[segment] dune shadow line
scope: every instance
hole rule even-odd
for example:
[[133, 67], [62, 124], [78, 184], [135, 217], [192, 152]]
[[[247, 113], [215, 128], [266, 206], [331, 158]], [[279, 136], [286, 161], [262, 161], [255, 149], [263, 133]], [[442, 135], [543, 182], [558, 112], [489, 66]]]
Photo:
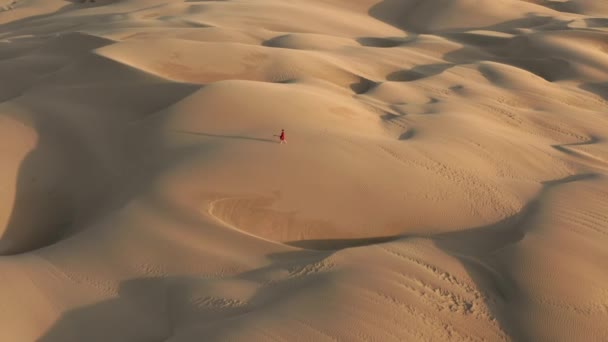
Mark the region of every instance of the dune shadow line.
[[213, 138], [231, 139], [242, 140], [246, 140], [262, 142], [266, 142], [277, 143], [277, 140], [261, 138], [247, 136], [239, 135], [230, 135], [214, 134], [201, 132], [181, 130], [174, 130], [174, 132], [179, 133], [206, 137]]
[[394, 241], [404, 237], [401, 235], [394, 235], [390, 236], [373, 237], [363, 238], [341, 239], [321, 239], [301, 240], [289, 241], [284, 243], [291, 246], [296, 247], [313, 250], [339, 250], [348, 248], [365, 246], [384, 243]]

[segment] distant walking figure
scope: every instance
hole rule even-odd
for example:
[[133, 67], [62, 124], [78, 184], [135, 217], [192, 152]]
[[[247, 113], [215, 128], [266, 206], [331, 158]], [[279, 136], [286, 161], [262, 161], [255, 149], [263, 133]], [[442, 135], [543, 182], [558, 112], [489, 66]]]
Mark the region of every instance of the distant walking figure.
[[284, 130], [283, 128], [281, 131], [280, 137], [279, 135], [280, 140], [280, 144], [287, 143]]

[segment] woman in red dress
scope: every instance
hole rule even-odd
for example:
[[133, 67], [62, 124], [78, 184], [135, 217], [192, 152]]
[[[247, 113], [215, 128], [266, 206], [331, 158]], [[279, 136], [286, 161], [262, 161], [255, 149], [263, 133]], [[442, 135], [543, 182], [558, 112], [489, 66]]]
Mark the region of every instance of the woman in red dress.
[[284, 130], [283, 128], [279, 137], [280, 139], [280, 144], [287, 143]]

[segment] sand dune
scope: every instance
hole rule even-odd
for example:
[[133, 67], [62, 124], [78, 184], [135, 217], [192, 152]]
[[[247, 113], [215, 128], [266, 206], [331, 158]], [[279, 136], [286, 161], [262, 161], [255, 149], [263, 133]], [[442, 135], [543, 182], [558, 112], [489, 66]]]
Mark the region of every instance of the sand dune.
[[[608, 336], [608, 277], [606, 270], [608, 231], [608, 82], [608, 6], [600, 1], [345, 0], [259, 1], [132, 0], [114, 1], [13, 0], [0, 2], [0, 134], [4, 139], [0, 153], [0, 340], [5, 341], [471, 341], [602, 341]], [[288, 145], [280, 145], [275, 134], [286, 129]]]

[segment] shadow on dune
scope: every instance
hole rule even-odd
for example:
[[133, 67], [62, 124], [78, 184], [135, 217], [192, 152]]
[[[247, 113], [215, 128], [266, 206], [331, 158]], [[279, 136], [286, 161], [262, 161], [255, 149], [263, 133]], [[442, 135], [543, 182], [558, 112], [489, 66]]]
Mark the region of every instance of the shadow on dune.
[[595, 136], [590, 136], [588, 140], [580, 142], [565, 144], [561, 144], [551, 145], [554, 149], [562, 153], [572, 156], [583, 159], [593, 159], [593, 158], [579, 152], [570, 148], [571, 147], [596, 144], [601, 141], [600, 139]]
[[[34, 130], [37, 136], [36, 146], [21, 160], [17, 173], [14, 197], [5, 201], [10, 207], [5, 207], [10, 216], [0, 236], [0, 255], [16, 254], [47, 246], [76, 232], [95, 215], [99, 215], [107, 199], [123, 192], [126, 172], [124, 165], [129, 165], [131, 151], [130, 130], [133, 126], [132, 122], [157, 111], [189, 95], [201, 87], [197, 85], [171, 83], [113, 61], [106, 61], [102, 72], [96, 74], [77, 69], [87, 66], [74, 63], [71, 57], [65, 62], [75, 69], [73, 74], [53, 73], [53, 85], [72, 84], [74, 75], [85, 74], [86, 87], [42, 87], [37, 79], [29, 86], [40, 86], [31, 91], [26, 90], [21, 96], [13, 101], [34, 113], [27, 118], [11, 117]], [[90, 50], [98, 47], [100, 42], [94, 39], [90, 45], [87, 40], [71, 53], [77, 61], [90, 55]], [[103, 73], [118, 73], [129, 83], [122, 86], [109, 86], [96, 77], [107, 77]], [[62, 38], [50, 41], [62, 46]], [[155, 143], [153, 138], [146, 141], [151, 147]], [[48, 41], [41, 41], [48, 49]], [[49, 46], [53, 50], [58, 46]]]
[[591, 28], [604, 28], [608, 26], [608, 18], [586, 18], [584, 20], [587, 26]]
[[408, 22], [408, 16], [419, 4], [419, 0], [384, 0], [373, 6], [368, 11], [369, 15], [379, 20], [406, 31], [410, 31], [420, 33], [424, 33], [424, 31]]
[[[525, 38], [520, 39], [516, 38], [510, 39], [508, 43], [488, 45], [478, 43], [479, 48], [469, 44], [464, 46], [460, 49], [444, 54], [442, 59], [450, 63], [418, 65], [408, 70], [398, 70], [386, 75], [388, 81], [409, 82], [415, 81], [440, 74], [452, 68], [460, 65], [477, 64], [483, 61], [494, 62], [512, 66], [524, 70], [551, 82], [572, 78], [576, 73], [571, 64], [566, 59], [548, 54], [544, 55], [539, 52], [532, 54], [528, 53], [534, 49], [530, 46], [527, 51]], [[456, 42], [461, 42], [462, 38], [449, 38]], [[490, 82], [497, 83], [495, 79], [489, 78]]]
[[359, 81], [354, 83], [350, 84], [350, 89], [356, 94], [363, 94], [369, 91], [374, 88], [377, 84], [377, 83], [373, 81], [363, 77], [360, 77]]
[[[120, 146], [128, 137], [119, 133], [121, 122], [119, 118], [108, 117], [104, 120], [115, 120], [119, 122], [106, 122], [101, 126], [108, 132], [99, 132], [97, 139], [109, 139], [104, 143], [85, 136], [88, 128], [74, 128], [75, 122], [74, 118], [67, 118], [60, 114], [41, 112], [33, 118], [33, 127], [38, 135], [37, 146], [25, 156], [19, 167], [10, 218], [0, 238], [0, 255], [21, 253], [49, 245], [78, 231], [85, 222], [89, 221], [110, 197], [116, 197], [125, 190], [119, 185], [125, 181], [126, 171], [119, 160], [128, 158]], [[168, 87], [164, 90], [173, 92], [173, 96], [164, 99], [167, 104], [177, 101], [196, 89], [185, 87], [172, 89]]]
[[[196, 277], [190, 276], [138, 278], [124, 281], [119, 284], [117, 297], [66, 312], [36, 341], [41, 342], [75, 342], [88, 341], [92, 342], [121, 341], [192, 341], [196, 340], [213, 341], [224, 340], [233, 334], [242, 324], [243, 320], [249, 320], [254, 312], [256, 318], [265, 317], [276, 306], [281, 306], [284, 301], [297, 295], [302, 291], [313, 291], [310, 284], [321, 285], [325, 284], [326, 274], [311, 271], [311, 266], [322, 265], [333, 253], [313, 251], [290, 251], [268, 255], [271, 264], [223, 278]], [[238, 283], [255, 284], [256, 288], [253, 293], [240, 297], [237, 291], [231, 299], [215, 294], [208, 289]], [[248, 326], [243, 327], [249, 336], [261, 332]], [[285, 278], [277, 280], [275, 275], [279, 272], [285, 272]]]
[[[439, 74], [455, 66], [490, 61], [510, 65], [525, 70], [552, 82], [572, 77], [576, 72], [565, 57], [555, 56], [538, 49], [534, 41], [527, 37], [527, 33], [522, 33], [522, 29], [532, 29], [536, 31], [571, 30], [568, 26], [571, 21], [531, 13], [522, 18], [483, 27], [467, 27], [433, 31], [426, 32], [446, 39], [455, 43], [462, 44], [462, 48], [446, 53], [442, 58], [448, 63], [440, 63], [417, 65], [409, 69], [393, 71], [386, 76], [388, 81], [410, 82]], [[423, 31], [414, 27], [408, 19], [416, 9], [420, 2], [416, 1], [386, 0], [370, 8], [369, 14], [375, 18], [403, 30]], [[492, 31], [515, 35], [513, 37], [491, 36], [483, 36], [479, 34], [467, 32], [472, 29], [483, 31]], [[373, 39], [380, 42], [390, 42], [395, 41], [395, 37], [377, 37]]]
[[582, 13], [582, 6], [574, 1], [570, 0], [565, 1], [546, 1], [542, 3], [542, 5], [557, 11], [561, 12], [570, 13], [574, 13], [578, 14]]
[[403, 82], [409, 82], [414, 81], [428, 77], [434, 76], [440, 74], [444, 71], [452, 67], [454, 65], [447, 63], [443, 63], [439, 64], [435, 64], [423, 65], [416, 66], [408, 70], [404, 70], [396, 71], [387, 75], [386, 79], [390, 81]]
[[[509, 21], [495, 25], [485, 27], [473, 26], [465, 26], [456, 28], [441, 30], [432, 30], [416, 24], [415, 22], [420, 21], [420, 7], [424, 7], [425, 0], [384, 0], [369, 9], [368, 14], [377, 19], [402, 30], [417, 33], [426, 33], [457, 32], [471, 30], [471, 29], [510, 32], [516, 33], [518, 29], [523, 28], [562, 29], [567, 28], [568, 20], [560, 20], [547, 16], [537, 15], [533, 13], [526, 14], [526, 17]], [[568, 3], [562, 3], [553, 5], [555, 11], [572, 12], [579, 9]], [[427, 21], [432, 21], [434, 13], [425, 13]]]
[[[0, 38], [8, 38], [12, 36], [36, 35], [44, 37], [49, 35], [48, 19], [74, 11], [95, 7], [106, 6], [121, 2], [121, 0], [97, 0], [93, 2], [88, 1], [85, 3], [80, 0], [64, 0], [67, 4], [53, 12], [30, 16], [0, 24]], [[65, 25], [59, 25], [53, 30], [55, 34], [73, 32], [84, 23], [99, 22], [105, 22], [107, 23], [125, 18], [130, 14], [152, 8], [158, 5], [137, 9], [131, 12], [113, 12], [98, 14], [90, 14], [75, 16], [71, 16]]]
[[67, 4], [55, 11], [50, 13], [29, 16], [2, 24], [0, 26], [0, 30], [3, 33], [7, 32], [12, 35], [21, 35], [26, 32], [31, 34], [36, 28], [37, 24], [43, 26], [47, 24], [46, 19], [50, 18], [57, 15], [63, 14], [69, 11], [87, 7], [90, 7], [79, 3], [75, 0], [73, 1], [65, 0], [71, 4]]
[[597, 95], [608, 101], [608, 82], [603, 82], [601, 83], [589, 83], [581, 85], [580, 88], [584, 90], [588, 91]]
[[416, 41], [418, 35], [414, 34], [408, 34], [405, 38], [397, 37], [360, 37], [355, 40], [362, 46], [382, 48], [389, 48], [401, 46], [405, 45], [412, 42]]
[[263, 142], [278, 143], [279, 141], [277, 140], [253, 137], [240, 135], [227, 135], [213, 134], [201, 132], [191, 131], [180, 130], [176, 130], [173, 132], [184, 134], [213, 138], [229, 139], [242, 140], [256, 141]]
[[[241, 327], [251, 337], [268, 337], [261, 326], [253, 330], [250, 323], [254, 320], [264, 321], [267, 316], [277, 320], [275, 309], [284, 305], [284, 301], [298, 296], [300, 292], [312, 292], [319, 286], [331, 285], [331, 280], [326, 272], [318, 272], [328, 265], [328, 260], [335, 251], [298, 250], [281, 252], [268, 255], [269, 264], [251, 270], [220, 278], [190, 277], [141, 278], [124, 281], [119, 285], [118, 297], [98, 303], [78, 308], [63, 314], [57, 321], [38, 341], [42, 342], [111, 341], [161, 341], [222, 340], [234, 335]], [[522, 295], [511, 276], [517, 257], [516, 250], [507, 248], [522, 240], [528, 231], [534, 228], [535, 221], [541, 209], [543, 199], [552, 188], [561, 184], [595, 178], [594, 174], [582, 174], [544, 183], [540, 194], [516, 215], [496, 224], [464, 231], [437, 235], [432, 238], [438, 247], [460, 260], [479, 289], [490, 289], [483, 293], [486, 304], [508, 338], [517, 341], [529, 340], [517, 314], [524, 309], [518, 305]], [[296, 241], [289, 243], [301, 247], [313, 247], [319, 249], [338, 249], [392, 241], [398, 237], [382, 237], [369, 239], [360, 239]], [[247, 296], [230, 298], [215, 295], [209, 289], [244, 282], [257, 286], [254, 292]], [[324, 305], [322, 301], [311, 305]], [[285, 274], [278, 280], [277, 274]]]
[[314, 250], [338, 250], [348, 248], [364, 246], [389, 242], [404, 238], [404, 236], [398, 235], [394, 236], [388, 236], [365, 238], [341, 239], [325, 239], [303, 240], [285, 242], [285, 244], [296, 247]]
[[[501, 329], [509, 339], [516, 341], [535, 340], [521, 320], [519, 313], [525, 309], [525, 294], [518, 288], [513, 274], [518, 268], [519, 255], [516, 246], [534, 226], [542, 207], [543, 200], [552, 189], [562, 184], [593, 179], [597, 175], [591, 174], [581, 174], [543, 183], [540, 193], [517, 214], [502, 221], [492, 225], [461, 231], [436, 235], [431, 238], [438, 247], [458, 259], [466, 269], [469, 275], [479, 289], [489, 289], [484, 295], [486, 304]], [[523, 18], [475, 29], [508, 33], [515, 36], [490, 36], [484, 37], [466, 32], [469, 28], [454, 29], [436, 32], [435, 34], [456, 43], [462, 44], [462, 48], [446, 53], [443, 57], [447, 64], [437, 64], [419, 65], [407, 70], [398, 70], [386, 76], [389, 81], [409, 82], [436, 75], [454, 66], [490, 61], [511, 65], [535, 74], [550, 82], [567, 78], [577, 75], [567, 60], [536, 49], [535, 43], [520, 29], [546, 30], [570, 30], [568, 25], [571, 21], [530, 14]], [[368, 13], [373, 17], [404, 30], [417, 30], [413, 25], [408, 24], [406, 12], [413, 9], [416, 2], [401, 2], [397, 0], [387, 0], [373, 7]], [[581, 86], [581, 88], [608, 99], [608, 83], [594, 83]], [[480, 70], [491, 83], [500, 83], [499, 75], [494, 75], [490, 69]], [[564, 11], [577, 11], [570, 2], [555, 5]], [[569, 153], [557, 147], [560, 152]]]
[[176, 287], [175, 283], [179, 283], [179, 279], [149, 278], [127, 280], [119, 285], [118, 297], [66, 312], [37, 342], [106, 341], [163, 341], [172, 335], [172, 329], [170, 317], [171, 311], [171, 297]]
[[416, 129], [411, 128], [406, 131], [399, 136], [399, 140], [408, 140], [413, 138], [417, 133]]
[[121, 1], [119, 0], [64, 0], [64, 1], [72, 3], [72, 5], [67, 5], [74, 9], [86, 8], [97, 7], [108, 5], [117, 2]]
[[527, 232], [533, 229], [542, 207], [543, 200], [553, 188], [566, 183], [589, 180], [598, 177], [594, 174], [580, 174], [542, 183], [542, 189], [535, 199], [530, 202], [517, 214], [493, 225], [476, 228], [468, 230], [436, 235], [432, 238], [437, 246], [446, 252], [459, 259], [479, 289], [489, 289], [485, 303], [505, 334], [515, 341], [524, 341], [533, 340], [524, 329], [517, 313], [525, 309], [520, 301], [526, 297], [520, 292], [511, 274], [519, 267], [516, 263], [517, 257], [517, 248], [509, 248], [525, 238]]

